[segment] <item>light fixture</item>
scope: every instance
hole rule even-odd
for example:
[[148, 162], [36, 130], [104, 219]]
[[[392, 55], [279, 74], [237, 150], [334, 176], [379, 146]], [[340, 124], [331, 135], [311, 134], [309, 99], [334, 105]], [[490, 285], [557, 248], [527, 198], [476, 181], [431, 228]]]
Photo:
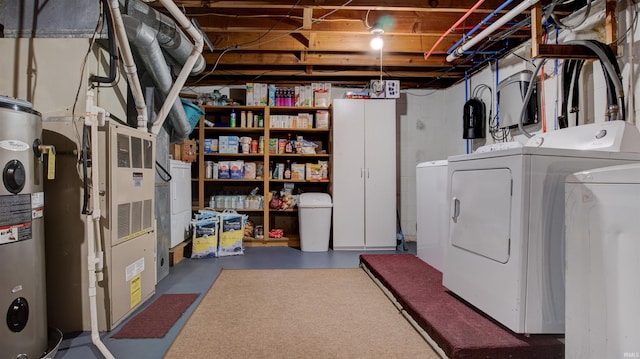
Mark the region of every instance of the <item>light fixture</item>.
[[381, 36], [384, 32], [384, 30], [383, 29], [374, 27], [371, 31], [370, 31], [373, 36], [374, 34], [374, 38], [371, 40], [370, 45], [374, 50], [381, 50], [384, 44], [384, 43]]

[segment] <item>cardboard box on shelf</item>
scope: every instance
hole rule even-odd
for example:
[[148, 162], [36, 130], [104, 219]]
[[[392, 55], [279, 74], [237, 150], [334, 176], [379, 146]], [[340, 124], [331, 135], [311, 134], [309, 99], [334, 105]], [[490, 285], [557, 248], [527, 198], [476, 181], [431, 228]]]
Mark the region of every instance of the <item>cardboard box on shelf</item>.
[[180, 161], [181, 159], [182, 161], [182, 152], [181, 145], [178, 143], [174, 144], [171, 144], [170, 147], [170, 152], [172, 159]]
[[181, 149], [181, 160], [187, 162], [194, 162], [196, 161], [197, 153], [197, 149], [196, 142], [195, 140], [185, 139], [180, 143]]

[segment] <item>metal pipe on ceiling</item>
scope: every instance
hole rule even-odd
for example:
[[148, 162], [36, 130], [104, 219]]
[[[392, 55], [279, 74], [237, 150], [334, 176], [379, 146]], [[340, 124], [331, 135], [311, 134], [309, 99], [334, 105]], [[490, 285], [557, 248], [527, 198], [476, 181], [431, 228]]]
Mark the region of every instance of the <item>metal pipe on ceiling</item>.
[[468, 50], [477, 44], [488, 36], [506, 23], [511, 20], [524, 11], [539, 2], [541, 0], [526, 0], [523, 1], [488, 27], [475, 37], [454, 50], [452, 53], [447, 56], [446, 61], [451, 62], [460, 57]]
[[447, 54], [449, 54], [470, 36], [480, 29], [483, 25], [487, 25], [492, 17], [496, 15], [514, 0], [507, 0], [487, 16], [467, 33], [463, 34], [462, 38], [457, 41], [448, 51], [447, 49]]
[[484, 2], [484, 0], [480, 0], [461, 17], [455, 24], [442, 34], [440, 38], [436, 41], [427, 54], [424, 55], [424, 60], [428, 59], [435, 49], [447, 35], [448, 35], [469, 16]]

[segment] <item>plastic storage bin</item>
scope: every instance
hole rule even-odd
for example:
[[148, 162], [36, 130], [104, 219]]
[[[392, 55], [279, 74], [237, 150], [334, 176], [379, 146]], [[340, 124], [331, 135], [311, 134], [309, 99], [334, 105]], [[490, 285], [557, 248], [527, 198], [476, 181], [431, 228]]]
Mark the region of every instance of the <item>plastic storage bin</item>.
[[319, 252], [328, 251], [331, 225], [331, 218], [332, 204], [331, 197], [325, 193], [304, 193], [300, 195], [298, 204], [299, 212], [299, 218], [300, 240], [301, 250], [307, 252]]

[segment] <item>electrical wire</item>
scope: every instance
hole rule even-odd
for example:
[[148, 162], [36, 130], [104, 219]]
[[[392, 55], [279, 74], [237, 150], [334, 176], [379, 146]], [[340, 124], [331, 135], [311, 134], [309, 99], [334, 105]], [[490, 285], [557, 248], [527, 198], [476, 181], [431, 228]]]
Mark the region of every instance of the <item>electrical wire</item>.
[[583, 14], [582, 18], [577, 24], [573, 25], [568, 25], [564, 23], [559, 19], [555, 13], [551, 12], [550, 16], [553, 21], [561, 28], [567, 30], [572, 30], [577, 28], [583, 24], [584, 24], [590, 14], [592, 2], [594, 0], [587, 0], [587, 4], [585, 6], [586, 8]]
[[[228, 47], [222, 51], [216, 60], [213, 68], [193, 83], [194, 86], [213, 73], [216, 69], [223, 55], [230, 51], [236, 50], [240, 50], [249, 49], [258, 46], [262, 46], [269, 43], [273, 42], [297, 32], [304, 29], [303, 25], [293, 30], [260, 43], [253, 45], [247, 46], [245, 45], [257, 41], [271, 32], [275, 26], [275, 25], [264, 34], [258, 39], [245, 43], [240, 46], [240, 44], [233, 45]], [[325, 18], [331, 15], [351, 3], [354, 0], [348, 0], [339, 7], [323, 15], [316, 19], [311, 20], [313, 24], [318, 22], [325, 21]], [[298, 0], [296, 4], [290, 8], [290, 11], [294, 9], [301, 0]]]
[[625, 32], [617, 38], [614, 42], [618, 44], [620, 44], [636, 26], [637, 24], [639, 9], [638, 11], [637, 3], [633, 0], [629, 0], [634, 6], [635, 7], [634, 16], [631, 22], [631, 23], [627, 28]]

